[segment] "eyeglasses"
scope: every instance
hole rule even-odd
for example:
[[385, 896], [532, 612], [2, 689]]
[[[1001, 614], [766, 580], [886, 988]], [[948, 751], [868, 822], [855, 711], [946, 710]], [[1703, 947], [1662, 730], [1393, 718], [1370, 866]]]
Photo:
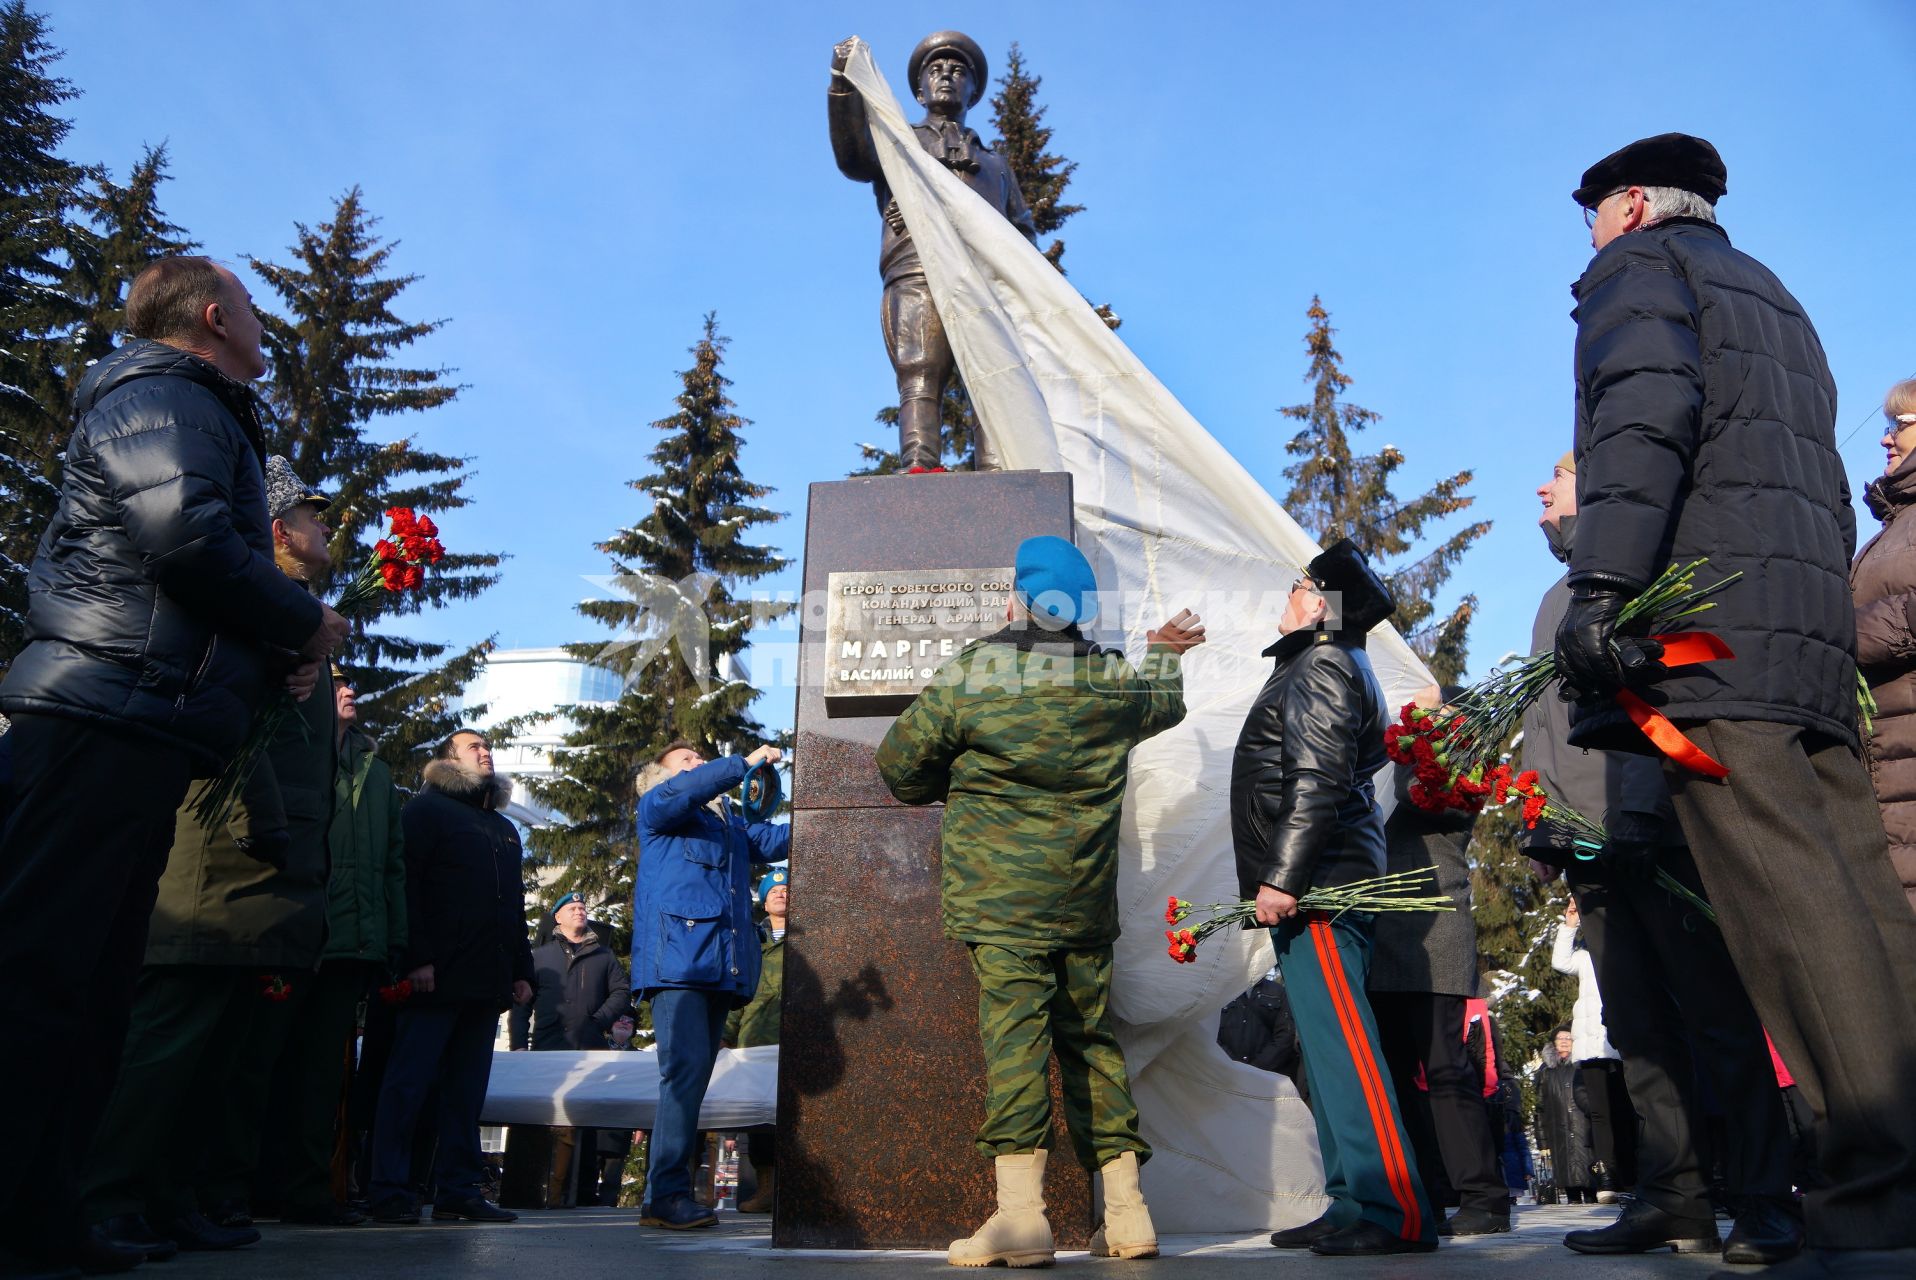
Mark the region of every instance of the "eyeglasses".
[[1293, 593], [1301, 589], [1315, 592], [1318, 588], [1314, 580], [1307, 576], [1295, 579], [1292, 583], [1290, 589]]
[[1612, 191], [1599, 198], [1594, 204], [1584, 207], [1583, 216], [1587, 228], [1594, 228], [1600, 206], [1606, 201], [1615, 196], [1629, 190], [1627, 186]]

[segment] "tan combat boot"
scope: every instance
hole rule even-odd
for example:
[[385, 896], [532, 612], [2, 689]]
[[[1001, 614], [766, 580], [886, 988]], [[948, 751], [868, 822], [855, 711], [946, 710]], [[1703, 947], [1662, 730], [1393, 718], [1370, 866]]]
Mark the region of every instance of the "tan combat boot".
[[1030, 1153], [996, 1157], [997, 1209], [974, 1236], [953, 1242], [948, 1251], [948, 1263], [959, 1266], [980, 1267], [1001, 1263], [1013, 1267], [1049, 1266], [1055, 1261], [1053, 1234], [1044, 1213], [1043, 1182], [1047, 1152], [1040, 1150]]
[[775, 1165], [767, 1164], [761, 1169], [757, 1170], [758, 1176], [757, 1190], [753, 1196], [738, 1203], [737, 1211], [741, 1213], [756, 1214], [770, 1214], [773, 1210], [775, 1194]]
[[1141, 1192], [1136, 1152], [1125, 1152], [1102, 1166], [1104, 1220], [1093, 1233], [1090, 1248], [1091, 1256], [1136, 1259], [1156, 1257], [1160, 1253], [1153, 1225]]

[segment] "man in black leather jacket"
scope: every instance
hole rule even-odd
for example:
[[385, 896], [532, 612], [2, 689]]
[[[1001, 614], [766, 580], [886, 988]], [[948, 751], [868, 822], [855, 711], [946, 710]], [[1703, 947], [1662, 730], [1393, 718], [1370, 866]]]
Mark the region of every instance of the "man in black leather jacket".
[[1369, 957], [1369, 917], [1299, 911], [1298, 899], [1315, 887], [1346, 884], [1381, 875], [1386, 861], [1383, 819], [1373, 793], [1373, 776], [1384, 764], [1385, 701], [1364, 649], [1367, 633], [1394, 611], [1390, 594], [1348, 539], [1317, 557], [1293, 587], [1280, 626], [1281, 638], [1266, 651], [1276, 668], [1253, 704], [1235, 749], [1231, 789], [1233, 832], [1241, 895], [1257, 899], [1259, 923], [1269, 926], [1302, 1045], [1331, 1206], [1317, 1221], [1273, 1234], [1272, 1245], [1338, 1256], [1425, 1252], [1435, 1249], [1437, 1223], [1416, 1171], [1365, 991]]
[[[264, 373], [260, 322], [238, 277], [204, 258], [179, 256], [150, 265], [133, 282], [126, 307], [132, 340], [92, 368], [75, 398], [80, 418], [65, 452], [61, 499], [31, 569], [27, 643], [0, 686], [0, 708], [14, 723], [15, 807], [0, 838], [0, 970], [14, 977], [0, 988], [0, 1022], [19, 1051], [0, 1055], [0, 1200], [0, 1255], [103, 1268], [173, 1251], [169, 1241], [134, 1250], [84, 1236], [72, 1168], [74, 1153], [85, 1152], [112, 1088], [157, 891], [189, 780], [216, 771], [245, 739], [253, 711], [276, 683], [310, 697], [323, 659], [344, 639], [348, 625], [274, 566], [263, 482], [264, 442], [249, 381]], [[59, 955], [63, 985], [86, 999], [50, 999], [43, 983], [22, 980]], [[79, 930], [48, 905], [78, 897], [88, 902], [95, 925]]]

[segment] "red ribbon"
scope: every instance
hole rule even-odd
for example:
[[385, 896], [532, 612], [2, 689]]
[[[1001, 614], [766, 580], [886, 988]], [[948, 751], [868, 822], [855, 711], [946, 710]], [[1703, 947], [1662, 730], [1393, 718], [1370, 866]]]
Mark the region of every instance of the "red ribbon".
[[[1666, 717], [1633, 692], [1626, 689], [1615, 694], [1615, 702], [1656, 747], [1668, 757], [1696, 773], [1719, 779], [1727, 777], [1729, 770], [1690, 740]], [[1668, 669], [1733, 658], [1733, 653], [1720, 638], [1705, 633], [1685, 632], [1651, 637], [1664, 647], [1660, 662]]]

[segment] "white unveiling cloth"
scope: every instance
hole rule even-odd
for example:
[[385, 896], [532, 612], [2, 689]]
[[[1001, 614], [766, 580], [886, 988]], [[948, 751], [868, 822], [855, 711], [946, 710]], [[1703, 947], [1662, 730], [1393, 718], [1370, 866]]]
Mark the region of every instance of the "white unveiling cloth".
[[[661, 1075], [656, 1051], [604, 1051], [496, 1051], [480, 1122], [491, 1125], [517, 1124], [606, 1128], [649, 1129], [655, 1125]], [[732, 1130], [771, 1125], [775, 1122], [779, 1049], [774, 1045], [720, 1051], [700, 1115], [700, 1129]]]
[[[1187, 718], [1135, 751], [1123, 818], [1120, 884], [1123, 935], [1117, 946], [1113, 997], [1146, 1136], [1158, 1154], [1145, 1168], [1145, 1188], [1160, 1231], [1242, 1231], [1297, 1224], [1321, 1210], [1321, 1173], [1311, 1121], [1287, 1080], [1230, 1062], [1215, 1045], [1216, 1012], [1273, 962], [1267, 934], [1229, 931], [1204, 942], [1193, 965], [1175, 965], [1165, 952], [1163, 912], [1170, 894], [1201, 903], [1237, 898], [1228, 806], [1231, 754], [1244, 716], [1271, 668], [1260, 654], [1274, 639], [1290, 583], [1320, 548], [1151, 374], [1066, 280], [1015, 228], [922, 149], [863, 41], [855, 45], [845, 73], [863, 95], [880, 163], [913, 238], [973, 404], [1007, 468], [1070, 472], [1074, 480], [1078, 544], [1093, 562], [1105, 599], [1096, 634], [1141, 652], [1144, 633], [1185, 607], [1203, 615], [1209, 642], [1184, 661]], [[1432, 678], [1408, 645], [1386, 624], [1369, 637], [1369, 656], [1393, 708]]]

